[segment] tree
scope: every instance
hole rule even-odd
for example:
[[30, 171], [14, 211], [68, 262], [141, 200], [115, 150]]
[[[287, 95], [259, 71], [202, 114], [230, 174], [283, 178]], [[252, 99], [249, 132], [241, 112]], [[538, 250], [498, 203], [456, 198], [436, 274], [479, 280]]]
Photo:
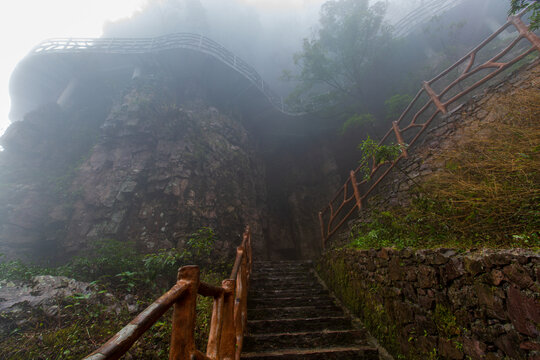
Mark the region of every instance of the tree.
[[530, 25], [529, 27], [531, 31], [536, 30], [540, 28], [540, 0], [529, 1], [531, 0], [511, 0], [511, 6], [510, 13], [515, 14], [524, 9], [529, 7], [532, 12], [530, 16]]
[[331, 0], [322, 5], [320, 15], [320, 29], [311, 39], [304, 39], [302, 51], [294, 55], [294, 60], [299, 72], [295, 75], [289, 75], [289, 78], [300, 82], [289, 99], [290, 103], [303, 110], [332, 110], [333, 116], [343, 114], [342, 121], [348, 117], [369, 112], [369, 92], [371, 84], [367, 77], [374, 74], [379, 60], [385, 56], [385, 50], [389, 47], [390, 33], [382, 21], [387, 7], [383, 2], [379, 2], [370, 7], [368, 0]]

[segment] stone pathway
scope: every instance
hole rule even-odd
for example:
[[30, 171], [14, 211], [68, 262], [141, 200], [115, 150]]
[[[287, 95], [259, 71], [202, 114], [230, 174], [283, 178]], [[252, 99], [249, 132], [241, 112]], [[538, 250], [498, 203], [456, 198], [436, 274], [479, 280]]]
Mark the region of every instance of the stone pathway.
[[365, 329], [354, 328], [350, 318], [337, 306], [327, 290], [319, 282], [313, 271], [311, 262], [260, 262], [254, 264], [248, 303], [248, 333], [244, 339], [242, 359], [264, 360], [281, 359], [379, 359], [379, 352], [368, 339], [369, 335]]

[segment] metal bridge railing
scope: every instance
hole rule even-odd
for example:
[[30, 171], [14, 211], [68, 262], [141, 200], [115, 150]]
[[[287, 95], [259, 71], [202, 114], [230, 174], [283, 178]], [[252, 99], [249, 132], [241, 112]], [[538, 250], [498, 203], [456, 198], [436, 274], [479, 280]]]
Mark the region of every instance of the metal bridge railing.
[[259, 90], [278, 111], [291, 116], [302, 116], [306, 113], [292, 110], [283, 102], [283, 98], [273, 91], [252, 66], [218, 43], [200, 34], [182, 33], [175, 33], [152, 38], [61, 38], [45, 40], [31, 50], [30, 55], [35, 56], [46, 54], [68, 54], [85, 53], [108, 54], [142, 54], [159, 52], [167, 50], [182, 49], [192, 50], [212, 56], [241, 74]]
[[[247, 295], [253, 264], [251, 240], [251, 233], [249, 225], [244, 233], [242, 244], [237, 250], [236, 259], [229, 279], [223, 281], [221, 287], [213, 286], [199, 281], [199, 268], [195, 266], [185, 266], [179, 269], [177, 283], [167, 292], [148, 307], [98, 349], [82, 360], [113, 360], [121, 358], [141, 336], [170, 308], [174, 308], [172, 319], [172, 330], [169, 357], [170, 360], [185, 360], [192, 359], [203, 360], [240, 359], [247, 320]], [[196, 316], [197, 295], [214, 298], [208, 343], [205, 354], [195, 348], [194, 335]]]
[[[326, 207], [319, 212], [323, 249], [331, 236], [357, 211], [362, 210], [366, 199], [374, 191], [377, 186], [402, 159], [406, 158], [419, 138], [438, 115], [446, 114], [461, 103], [464, 97], [515, 64], [532, 54], [538, 57], [540, 50], [540, 37], [534, 33], [529, 31], [522, 19], [527, 10], [516, 16], [510, 16], [504, 25], [461, 59], [434, 78], [425, 82], [415, 97], [401, 115], [398, 120], [393, 122], [391, 127], [380, 141], [379, 145], [394, 143], [401, 145], [402, 152], [398, 158], [393, 161], [386, 161], [382, 163], [376, 163], [374, 158], [367, 163], [361, 163], [356, 169], [351, 171], [348, 179], [335, 195]], [[517, 35], [508, 45], [501, 49], [497, 49], [498, 53], [484, 61], [478, 61], [481, 57], [480, 50], [486, 50], [489, 45], [496, 47], [495, 40], [501, 33], [512, 27], [517, 31]], [[366, 166], [369, 170], [369, 179], [364, 179], [363, 172]], [[524, 46], [517, 45], [524, 41], [528, 44]]]
[[400, 37], [407, 35], [414, 27], [428, 20], [435, 15], [440, 14], [461, 4], [464, 0], [432, 0], [427, 3], [422, 5], [409, 13], [393, 25], [393, 32], [395, 36]]

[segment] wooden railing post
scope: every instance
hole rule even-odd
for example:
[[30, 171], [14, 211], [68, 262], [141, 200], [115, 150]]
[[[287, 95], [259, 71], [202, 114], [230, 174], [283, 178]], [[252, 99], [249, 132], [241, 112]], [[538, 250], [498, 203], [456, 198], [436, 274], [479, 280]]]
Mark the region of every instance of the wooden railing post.
[[539, 51], [540, 51], [540, 37], [539, 37], [533, 32], [529, 30], [529, 26], [524, 23], [520, 16], [511, 16], [510, 15], [509, 20], [516, 28], [519, 31], [520, 35], [530, 41], [535, 48]]
[[[200, 281], [200, 274], [198, 266], [185, 266], [179, 269], [177, 281], [175, 285], [116, 334], [106, 343], [84, 359], [90, 360], [116, 360], [126, 353], [133, 344], [138, 339], [170, 308], [174, 307], [172, 319], [172, 329], [169, 360], [233, 360], [240, 359], [243, 341], [243, 336], [247, 323], [247, 294], [253, 261], [252, 255], [251, 232], [249, 226], [246, 226], [242, 246], [238, 247], [235, 262], [229, 279], [223, 281], [221, 288]], [[214, 298], [206, 355], [196, 349], [195, 343], [196, 305], [198, 295]]]
[[447, 114], [447, 109], [445, 105], [441, 102], [439, 97], [435, 92], [428, 82], [424, 81], [423, 86], [426, 92], [431, 99], [436, 108], [444, 114]]
[[355, 172], [356, 171], [352, 170], [350, 172], [350, 177], [351, 185], [352, 185], [355, 198], [357, 207], [359, 211], [362, 210], [362, 201], [360, 193], [358, 187], [358, 185]]
[[[244, 330], [247, 323], [247, 261], [246, 256], [243, 256], [239, 272], [238, 271], [236, 282], [236, 293], [234, 313], [235, 330], [236, 340], [235, 359], [240, 360], [243, 343]], [[245, 254], [245, 250], [243, 248], [239, 248], [237, 252]]]
[[225, 294], [223, 293], [219, 296], [214, 298], [212, 314], [209, 336], [206, 355], [210, 358], [214, 360], [218, 360], [220, 357], [219, 349], [220, 347], [220, 342], [222, 337], [224, 301]]
[[320, 224], [321, 236], [321, 237], [322, 250], [325, 250], [326, 244], [325, 234], [324, 229], [324, 222], [323, 218], [322, 211], [319, 211], [318, 215]]
[[249, 225], [247, 225], [245, 229], [245, 231], [243, 235], [243, 243], [245, 250], [245, 254], [247, 257], [247, 261], [248, 273], [250, 274], [252, 270], [252, 256], [251, 235], [251, 230]]
[[235, 294], [236, 280], [229, 279], [222, 282], [222, 286], [225, 291], [223, 305], [223, 313], [222, 315], [223, 319], [222, 334], [219, 346], [219, 353], [220, 359], [227, 360], [231, 360], [235, 358], [236, 336], [235, 331], [234, 312]]
[[189, 288], [183, 295], [174, 305], [172, 324], [172, 330], [169, 360], [191, 360], [191, 355], [195, 353], [194, 333], [196, 317], [196, 303], [199, 284], [199, 270], [198, 266], [184, 266], [178, 270], [178, 281], [183, 280], [189, 282]]
[[249, 272], [248, 272], [250, 277], [251, 276], [253, 265], [253, 251], [251, 239], [251, 229], [249, 225], [247, 225], [246, 229], [248, 236], [248, 243], [247, 241], [248, 246], [249, 266], [248, 265]]

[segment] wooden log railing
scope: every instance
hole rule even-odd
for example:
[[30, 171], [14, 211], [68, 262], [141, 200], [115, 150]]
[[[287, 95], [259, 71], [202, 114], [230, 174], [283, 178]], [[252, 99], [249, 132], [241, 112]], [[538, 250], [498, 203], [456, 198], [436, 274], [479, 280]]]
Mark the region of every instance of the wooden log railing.
[[[248, 225], [243, 235], [242, 245], [237, 249], [235, 262], [229, 279], [224, 280], [220, 287], [200, 282], [198, 266], [185, 266], [179, 269], [177, 281], [173, 287], [148, 307], [98, 349], [83, 360], [109, 360], [118, 359], [125, 354], [138, 339], [169, 309], [173, 306], [172, 329], [169, 360], [239, 360], [242, 349], [244, 331], [247, 323], [247, 292], [253, 264], [250, 227]], [[194, 336], [196, 316], [197, 295], [214, 298], [207, 349], [205, 354], [195, 348]]]
[[[457, 110], [467, 95], [530, 55], [537, 59], [540, 52], [540, 37], [529, 29], [522, 19], [529, 10], [527, 9], [515, 16], [510, 16], [505, 24], [466, 55], [434, 78], [425, 82], [415, 97], [397, 120], [381, 139], [378, 145], [400, 144], [401, 154], [396, 159], [381, 162], [377, 162], [375, 158], [360, 164], [356, 169], [351, 171], [347, 180], [330, 201], [328, 205], [319, 212], [319, 218], [323, 250], [331, 236], [337, 232], [355, 213], [363, 209], [368, 196], [373, 193], [377, 186], [402, 159], [407, 158], [412, 148], [436, 117]], [[516, 34], [506, 47], [497, 43], [498, 36], [512, 27]], [[489, 45], [497, 51], [493, 56], [481, 60], [482, 51], [487, 51]], [[368, 176], [364, 176], [367, 167]], [[523, 42], [525, 46], [517, 46]]]

